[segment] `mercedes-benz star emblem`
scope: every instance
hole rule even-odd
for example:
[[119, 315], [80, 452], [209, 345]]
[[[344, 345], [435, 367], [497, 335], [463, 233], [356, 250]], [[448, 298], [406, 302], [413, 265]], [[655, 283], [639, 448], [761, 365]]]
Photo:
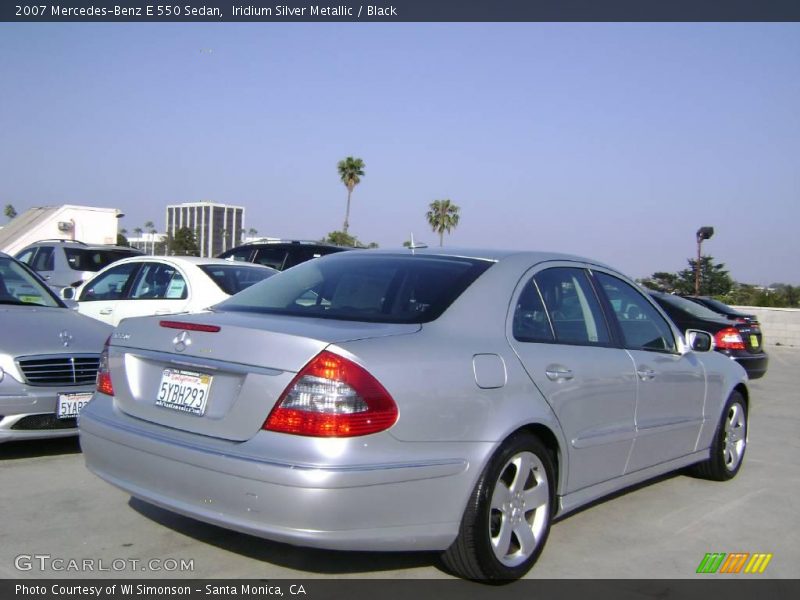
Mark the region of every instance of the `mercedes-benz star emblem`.
[[192, 342], [189, 333], [186, 331], [182, 331], [172, 340], [175, 345], [175, 350], [178, 352], [184, 352], [188, 346], [190, 346]]
[[64, 347], [68, 347], [73, 339], [73, 336], [66, 330], [62, 330], [58, 335], [62, 342]]

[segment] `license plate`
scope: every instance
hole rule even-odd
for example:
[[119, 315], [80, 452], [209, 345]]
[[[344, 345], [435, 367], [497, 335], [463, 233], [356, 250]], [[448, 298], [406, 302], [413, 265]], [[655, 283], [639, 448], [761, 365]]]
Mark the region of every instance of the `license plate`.
[[62, 419], [74, 418], [78, 416], [81, 409], [88, 403], [92, 396], [92, 393], [58, 393], [57, 408], [57, 418]]
[[750, 339], [751, 347], [756, 348], [759, 346], [758, 339], [756, 335], [750, 335]]
[[208, 392], [212, 379], [211, 375], [168, 368], [164, 369], [155, 404], [154, 405], [200, 416], [205, 413], [208, 397]]

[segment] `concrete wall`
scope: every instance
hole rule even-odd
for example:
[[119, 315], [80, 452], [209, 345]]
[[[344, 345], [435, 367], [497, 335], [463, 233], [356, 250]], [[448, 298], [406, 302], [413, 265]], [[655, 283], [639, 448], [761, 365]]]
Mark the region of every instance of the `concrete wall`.
[[775, 346], [773, 345], [800, 347], [800, 309], [755, 307], [745, 306], [735, 306], [736, 309], [748, 314], [753, 314], [757, 316], [760, 322], [764, 338], [764, 346]]

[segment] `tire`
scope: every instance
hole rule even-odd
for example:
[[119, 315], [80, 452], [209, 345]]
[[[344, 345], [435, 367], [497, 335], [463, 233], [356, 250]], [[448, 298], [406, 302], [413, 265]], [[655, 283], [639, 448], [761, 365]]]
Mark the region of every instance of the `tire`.
[[747, 405], [741, 393], [734, 390], [725, 405], [711, 445], [710, 456], [707, 460], [693, 466], [693, 471], [696, 476], [715, 481], [726, 481], [735, 477], [742, 465], [747, 444], [748, 422], [748, 414]]
[[452, 573], [467, 579], [497, 581], [518, 579], [528, 572], [542, 551], [549, 533], [554, 503], [554, 467], [551, 455], [538, 438], [528, 432], [520, 432], [510, 437], [495, 453], [476, 484], [463, 516], [458, 537], [441, 557], [445, 565]]

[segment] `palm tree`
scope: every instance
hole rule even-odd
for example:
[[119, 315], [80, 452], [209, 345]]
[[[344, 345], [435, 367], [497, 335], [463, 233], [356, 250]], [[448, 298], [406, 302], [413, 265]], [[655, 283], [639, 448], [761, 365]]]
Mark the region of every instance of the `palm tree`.
[[151, 250], [151, 254], [155, 254], [154, 246], [155, 242], [154, 241], [154, 235], [156, 232], [154, 228], [154, 223], [151, 221], [147, 221], [144, 225], [145, 230], [151, 235], [151, 244], [152, 248]]
[[353, 190], [360, 182], [361, 178], [365, 175], [364, 171], [365, 165], [362, 159], [350, 156], [340, 161], [337, 166], [340, 178], [346, 187], [348, 191], [346, 214], [343, 226], [343, 232], [347, 235], [349, 224], [349, 219], [351, 195]]
[[140, 227], [136, 227], [133, 231], [137, 238], [139, 238], [140, 243], [141, 242], [141, 238], [143, 231], [144, 230]]
[[428, 222], [431, 226], [433, 231], [439, 234], [440, 246], [443, 246], [443, 236], [446, 231], [448, 233], [458, 225], [460, 216], [459, 214], [460, 208], [456, 205], [452, 203], [450, 199], [444, 199], [442, 200], [434, 200], [430, 205], [430, 209], [426, 215]]

